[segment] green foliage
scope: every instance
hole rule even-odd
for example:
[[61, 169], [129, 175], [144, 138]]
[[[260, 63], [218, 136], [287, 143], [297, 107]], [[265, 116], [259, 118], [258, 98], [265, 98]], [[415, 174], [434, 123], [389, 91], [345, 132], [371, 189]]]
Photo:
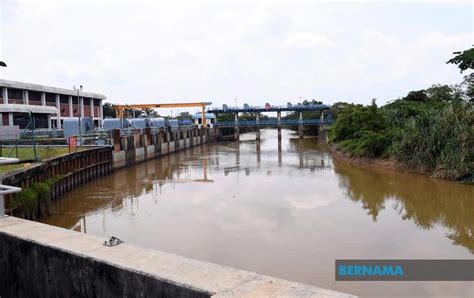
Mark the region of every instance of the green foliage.
[[458, 54], [454, 57], [446, 62], [446, 63], [450, 63], [454, 64], [458, 66], [461, 72], [462, 72], [468, 69], [474, 69], [474, 48], [473, 48], [466, 50], [461, 53]]
[[31, 188], [37, 195], [39, 200], [41, 201], [45, 201], [50, 198], [49, 197], [51, 189], [51, 187], [46, 183], [42, 182], [38, 182], [38, 183], [33, 184]]
[[39, 182], [35, 183], [29, 188], [24, 189], [19, 193], [14, 196], [10, 202], [10, 207], [15, 208], [19, 208], [26, 212], [30, 213], [35, 212], [40, 202], [46, 203], [46, 209], [50, 208], [50, 202], [49, 200], [52, 188], [56, 182], [64, 177], [64, 175], [57, 175], [43, 182]]
[[28, 188], [23, 190], [19, 193], [15, 195], [11, 203], [13, 207], [19, 207], [28, 212], [33, 212], [37, 206], [38, 200], [38, 195], [32, 188]]
[[188, 112], [181, 112], [177, 117], [176, 115], [176, 119], [181, 120], [188, 120], [192, 121], [193, 119], [192, 120], [192, 115]]
[[448, 105], [441, 110], [436, 109], [426, 110], [422, 112], [418, 115], [407, 120], [404, 126], [398, 132], [396, 140], [393, 144], [393, 157], [411, 167], [424, 171], [432, 172], [435, 176], [453, 179], [467, 178], [474, 173], [474, 108], [472, 104], [467, 102], [461, 102]]
[[114, 104], [113, 104], [106, 102], [104, 103], [103, 104], [103, 117], [106, 118], [114, 118], [116, 117], [116, 113], [114, 109], [113, 108]]
[[[470, 74], [465, 76], [463, 82], [458, 86], [460, 90], [459, 91], [464, 93], [464, 95], [465, 99], [470, 101], [473, 102], [474, 102], [474, 73], [472, 73]], [[461, 97], [463, 97], [462, 94]]]
[[412, 91], [407, 94], [408, 95], [404, 97], [403, 100], [410, 101], [416, 101], [423, 102], [428, 100], [428, 95], [427, 95], [425, 90], [420, 90], [418, 91]]
[[381, 109], [377, 108], [374, 99], [370, 106], [354, 105], [347, 105], [338, 112], [337, 119], [329, 131], [329, 140], [332, 142], [339, 142], [342, 147], [353, 156], [378, 157], [387, 156], [387, 150], [391, 144], [392, 140], [392, 136], [388, 129], [387, 123]]
[[457, 91], [455, 87], [452, 87], [448, 85], [435, 84], [426, 90], [427, 95], [430, 100], [439, 101], [446, 101], [461, 100], [459, 92]]
[[390, 157], [411, 168], [432, 173], [435, 177], [472, 180], [474, 171], [474, 106], [472, 101], [466, 101], [466, 88], [462, 89], [458, 86], [434, 85], [426, 90], [411, 92], [405, 97], [378, 108], [373, 101], [371, 106], [351, 105], [341, 105], [335, 122], [330, 129], [329, 140], [339, 145], [353, 156], [364, 157]]
[[359, 138], [352, 139], [348, 139], [340, 142], [340, 145], [347, 151], [351, 153], [351, 155], [359, 157], [368, 157], [372, 158], [381, 157], [386, 157], [388, 153], [387, 150], [391, 144], [391, 140], [390, 136], [382, 132], [364, 131]]

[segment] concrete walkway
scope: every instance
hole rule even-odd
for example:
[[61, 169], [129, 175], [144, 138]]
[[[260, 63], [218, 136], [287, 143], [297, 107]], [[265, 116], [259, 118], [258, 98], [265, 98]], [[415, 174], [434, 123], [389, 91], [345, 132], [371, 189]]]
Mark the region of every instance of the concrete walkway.
[[40, 223], [12, 217], [0, 218], [0, 284], [0, 296], [25, 296], [41, 293], [40, 296], [72, 296], [76, 295], [101, 297], [106, 296], [217, 296], [299, 296], [334, 297], [354, 297], [347, 294], [266, 276], [209, 263], [154, 250], [146, 249], [124, 243], [113, 247], [103, 246], [105, 239]]

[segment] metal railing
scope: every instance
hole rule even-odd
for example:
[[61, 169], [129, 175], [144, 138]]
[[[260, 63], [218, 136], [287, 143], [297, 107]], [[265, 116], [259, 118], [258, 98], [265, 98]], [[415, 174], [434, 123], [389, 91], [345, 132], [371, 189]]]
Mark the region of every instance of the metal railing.
[[320, 119], [306, 119], [302, 120], [296, 119], [283, 119], [278, 122], [278, 119], [267, 119], [263, 120], [260, 120], [258, 124], [256, 120], [239, 121], [235, 122], [236, 121], [220, 121], [215, 124], [221, 127], [226, 126], [230, 127], [237, 126], [279, 126], [277, 125], [284, 126], [294, 126], [302, 124], [303, 125], [320, 125], [331, 124], [333, 120], [329, 119], [322, 120]]
[[262, 106], [252, 106], [246, 105], [242, 107], [222, 106], [224, 107], [211, 107], [207, 109], [208, 112], [213, 113], [223, 113], [250, 112], [261, 112], [284, 111], [316, 111], [329, 110], [330, 106], [323, 104], [315, 104], [309, 103], [311, 104], [294, 104], [296, 105], [290, 104], [286, 105]]
[[0, 218], [5, 217], [5, 208], [4, 195], [16, 193], [21, 192], [22, 188], [6, 185], [0, 184]]

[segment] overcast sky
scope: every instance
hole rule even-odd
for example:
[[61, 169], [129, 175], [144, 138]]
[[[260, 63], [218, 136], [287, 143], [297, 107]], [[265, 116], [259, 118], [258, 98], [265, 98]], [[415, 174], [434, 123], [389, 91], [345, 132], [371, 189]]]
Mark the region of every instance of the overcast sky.
[[0, 0], [1, 14], [0, 59], [7, 63], [8, 67], [0, 70], [1, 78], [68, 88], [82, 83], [85, 90], [105, 94], [110, 102], [125, 103], [191, 101], [201, 100], [212, 101], [215, 106], [225, 103], [233, 105], [236, 97], [239, 104], [261, 105], [265, 103], [280, 104], [305, 98], [322, 100], [329, 104], [340, 100], [367, 104], [375, 96], [380, 104], [404, 95], [409, 91], [428, 87], [434, 83], [454, 84], [461, 81], [462, 76], [455, 66], [445, 64], [455, 50], [468, 49], [473, 43], [473, 9], [471, 1], [389, 1], [370, 2], [352, 1], [294, 1], [288, 2], [260, 1], [97, 1], [24, 1]]

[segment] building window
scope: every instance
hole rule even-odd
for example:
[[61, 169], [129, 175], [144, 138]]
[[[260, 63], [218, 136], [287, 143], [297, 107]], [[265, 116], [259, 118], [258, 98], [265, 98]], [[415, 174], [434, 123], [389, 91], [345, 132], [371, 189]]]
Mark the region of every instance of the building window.
[[8, 91], [8, 103], [11, 104], [23, 104], [23, 90], [9, 88]]
[[30, 121], [30, 117], [28, 113], [14, 113], [13, 116], [13, 125], [15, 125], [19, 126], [20, 129], [27, 129], [25, 128], [31, 129]]
[[42, 105], [41, 98], [41, 93], [36, 91], [29, 91], [29, 105]]
[[3, 126], [8, 126], [9, 124], [9, 113], [2, 113], [2, 122]]
[[52, 93], [46, 93], [45, 97], [46, 105], [49, 106], [56, 106], [56, 95]]
[[63, 104], [69, 104], [69, 96], [67, 95], [60, 95], [60, 103]]

